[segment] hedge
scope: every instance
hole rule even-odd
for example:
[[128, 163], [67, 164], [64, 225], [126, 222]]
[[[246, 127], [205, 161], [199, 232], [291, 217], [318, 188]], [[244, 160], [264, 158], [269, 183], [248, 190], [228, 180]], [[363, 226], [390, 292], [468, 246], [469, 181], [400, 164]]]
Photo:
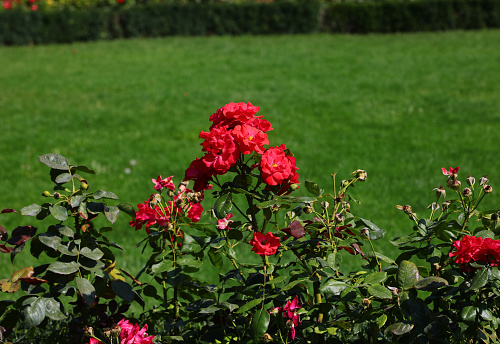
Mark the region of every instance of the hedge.
[[440, 30], [491, 28], [500, 27], [500, 0], [433, 0], [329, 3], [321, 5], [318, 1], [283, 1], [270, 3], [214, 4], [147, 4], [130, 6], [77, 9], [71, 8], [31, 11], [19, 9], [8, 10], [0, 12], [0, 44], [9, 45], [41, 44], [137, 37], [157, 37], [173, 35], [230, 35], [253, 34], [287, 34], [308, 33], [316, 31], [335, 33], [403, 32]]

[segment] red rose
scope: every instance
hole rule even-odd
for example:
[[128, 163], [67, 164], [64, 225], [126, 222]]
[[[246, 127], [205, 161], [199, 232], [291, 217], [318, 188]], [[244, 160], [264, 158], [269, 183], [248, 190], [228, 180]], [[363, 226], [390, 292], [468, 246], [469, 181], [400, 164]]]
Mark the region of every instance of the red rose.
[[208, 182], [212, 180], [212, 176], [216, 173], [208, 167], [206, 165], [202, 160], [198, 158], [192, 161], [188, 169], [186, 169], [184, 179], [185, 181], [190, 180], [194, 181], [193, 190], [198, 192], [201, 191], [212, 189], [212, 185]]
[[266, 134], [256, 128], [252, 126], [243, 124], [235, 127], [232, 131], [234, 137], [238, 146], [238, 150], [243, 154], [250, 154], [254, 151], [260, 154], [264, 153], [264, 145], [268, 145], [269, 141]]
[[252, 251], [259, 255], [264, 256], [274, 255], [277, 251], [277, 250], [280, 245], [280, 238], [276, 237], [270, 232], [263, 234], [259, 232], [254, 232], [253, 239], [249, 243], [253, 246]]
[[461, 265], [461, 269], [465, 272], [471, 270], [467, 263], [474, 262], [483, 262], [491, 265], [492, 266], [498, 266], [498, 262], [500, 261], [500, 240], [495, 240], [488, 238], [483, 239], [483, 238], [471, 236], [465, 236], [460, 240], [455, 241], [453, 245], [457, 251], [449, 253], [449, 257], [455, 257], [455, 262]]
[[221, 108], [215, 113], [210, 116], [210, 119], [213, 123], [210, 129], [222, 126], [226, 126], [233, 127], [239, 124], [244, 124], [248, 123], [253, 120], [254, 114], [258, 112], [260, 108], [249, 103], [239, 102], [241, 103], [233, 103], [235, 102], [227, 104]]
[[288, 156], [285, 154], [286, 146], [283, 144], [276, 147], [272, 147], [265, 151], [261, 159], [261, 175], [265, 183], [269, 185], [279, 185], [289, 183], [298, 183], [298, 175], [294, 157]]

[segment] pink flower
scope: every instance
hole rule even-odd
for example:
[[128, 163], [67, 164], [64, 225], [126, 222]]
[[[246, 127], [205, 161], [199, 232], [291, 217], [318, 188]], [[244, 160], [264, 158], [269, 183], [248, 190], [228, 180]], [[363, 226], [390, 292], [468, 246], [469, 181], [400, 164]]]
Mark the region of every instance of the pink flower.
[[252, 251], [259, 255], [264, 256], [274, 255], [277, 251], [277, 250], [280, 245], [280, 238], [276, 237], [270, 232], [263, 234], [259, 232], [254, 232], [253, 239], [249, 243], [253, 246]]
[[231, 213], [229, 213], [225, 218], [217, 220], [218, 226], [218, 227], [220, 230], [227, 229], [232, 229], [228, 226], [234, 221], [232, 220], [228, 220], [233, 217], [233, 214]]
[[146, 332], [149, 326], [146, 323], [143, 328], [139, 329], [139, 324], [132, 325], [129, 321], [124, 318], [117, 325], [121, 327], [120, 340], [120, 344], [152, 344], [152, 339], [153, 341], [154, 336], [148, 336]]
[[3, 5], [4, 9], [8, 10], [12, 8], [12, 1], [10, 0], [3, 0]]
[[154, 189], [159, 191], [163, 189], [164, 188], [168, 188], [172, 191], [176, 190], [175, 189], [175, 186], [171, 181], [173, 177], [173, 176], [167, 177], [169, 178], [162, 179], [161, 175], [157, 175], [159, 176], [155, 179], [151, 179], [154, 184]]
[[453, 175], [458, 173], [459, 167], [454, 168], [450, 167], [449, 172], [447, 169], [443, 167], [442, 169], [443, 175]]

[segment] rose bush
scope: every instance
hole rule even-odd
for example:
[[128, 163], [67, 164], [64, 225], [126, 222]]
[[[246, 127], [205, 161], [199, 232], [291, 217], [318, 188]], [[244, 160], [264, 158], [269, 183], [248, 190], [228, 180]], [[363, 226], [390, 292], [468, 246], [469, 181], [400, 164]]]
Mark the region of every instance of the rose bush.
[[[376, 252], [376, 241], [384, 238], [385, 231], [370, 221], [355, 214], [349, 191], [354, 185], [367, 181], [367, 172], [357, 168], [349, 178], [339, 181], [335, 173], [328, 191], [311, 181], [300, 179], [294, 156], [283, 144], [267, 148], [272, 124], [257, 114], [261, 109], [250, 103], [229, 103], [211, 114], [209, 132], [201, 131], [201, 157], [194, 158], [185, 172], [183, 180], [175, 184], [175, 176], [152, 178], [152, 196], [135, 206], [122, 203], [114, 206], [107, 203], [117, 198], [115, 194], [101, 190], [89, 192], [89, 183], [77, 173], [94, 173], [88, 167], [71, 164], [61, 155], [49, 154], [40, 157], [41, 162], [50, 167], [55, 191], [42, 193], [51, 201], [21, 209], [20, 214], [56, 220], [45, 231], [31, 225], [19, 227], [10, 232], [2, 227], [0, 251], [14, 259], [28, 244], [33, 257], [45, 252], [54, 262], [35, 267], [26, 267], [1, 282], [3, 292], [22, 294], [14, 301], [0, 301], [1, 339], [21, 342], [35, 338], [38, 342], [169, 343], [377, 343], [497, 343], [500, 320], [498, 255], [500, 227], [498, 210], [479, 211], [480, 202], [493, 191], [485, 175], [477, 181], [471, 176], [460, 178], [459, 168], [441, 168], [447, 187], [437, 186], [427, 216], [418, 215], [410, 205], [396, 205], [414, 223], [410, 234], [390, 240], [401, 253], [392, 258]], [[130, 216], [129, 227], [144, 232], [143, 252], [149, 252], [145, 266], [133, 274], [120, 268], [111, 250], [121, 248], [104, 237], [111, 227], [97, 228], [93, 221], [99, 215], [114, 223], [120, 211]], [[345, 271], [341, 265], [345, 259], [358, 260], [359, 271]], [[210, 281], [200, 279], [199, 270], [212, 267], [217, 278]], [[140, 314], [132, 314], [128, 309], [132, 302], [144, 307]], [[309, 195], [297, 196], [298, 190]], [[15, 213], [10, 208], [2, 213]]]

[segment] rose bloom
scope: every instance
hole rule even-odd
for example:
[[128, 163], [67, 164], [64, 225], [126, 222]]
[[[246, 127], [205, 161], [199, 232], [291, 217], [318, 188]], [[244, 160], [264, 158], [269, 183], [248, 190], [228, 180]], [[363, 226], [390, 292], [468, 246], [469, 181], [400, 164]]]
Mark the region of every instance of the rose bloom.
[[210, 129], [212, 129], [216, 127], [225, 126], [233, 127], [239, 124], [245, 124], [250, 122], [254, 119], [254, 115], [260, 110], [260, 108], [249, 103], [239, 102], [241, 103], [235, 103], [234, 102], [227, 104], [221, 108], [215, 113], [210, 116], [210, 119], [213, 123]]
[[266, 184], [274, 186], [289, 183], [298, 183], [298, 175], [294, 157], [285, 155], [286, 145], [283, 144], [276, 147], [272, 147], [266, 150], [262, 156], [260, 165], [262, 178]]
[[268, 145], [269, 141], [266, 134], [256, 128], [252, 126], [243, 124], [235, 127], [232, 131], [232, 133], [238, 145], [238, 150], [243, 154], [250, 154], [255, 151], [256, 153], [260, 154], [264, 153], [264, 145]]
[[215, 171], [214, 171], [204, 163], [202, 159], [197, 158], [191, 162], [190, 166], [186, 169], [185, 174], [184, 181], [192, 180], [194, 183], [193, 190], [198, 192], [206, 190], [212, 189], [212, 185], [209, 184], [210, 181], [212, 181], [212, 176], [215, 175]]
[[500, 240], [495, 240], [488, 238], [483, 238], [472, 236], [464, 236], [461, 240], [454, 241], [453, 247], [457, 250], [454, 252], [450, 252], [448, 257], [455, 257], [454, 259], [455, 263], [460, 264], [462, 271], [471, 271], [469, 264], [471, 262], [483, 262], [491, 265], [492, 266], [498, 266], [498, 262], [500, 261]]
[[[116, 324], [121, 328], [120, 335], [120, 344], [152, 344], [154, 336], [148, 336], [147, 332], [148, 326], [146, 323], [142, 329], [140, 329], [138, 324], [133, 325], [129, 321], [124, 318]], [[103, 344], [102, 342], [94, 338], [90, 338], [89, 344]]]
[[280, 238], [276, 237], [270, 232], [263, 234], [259, 232], [254, 232], [253, 239], [249, 243], [253, 246], [252, 251], [259, 255], [264, 256], [274, 255], [277, 251], [277, 250], [280, 245]]

